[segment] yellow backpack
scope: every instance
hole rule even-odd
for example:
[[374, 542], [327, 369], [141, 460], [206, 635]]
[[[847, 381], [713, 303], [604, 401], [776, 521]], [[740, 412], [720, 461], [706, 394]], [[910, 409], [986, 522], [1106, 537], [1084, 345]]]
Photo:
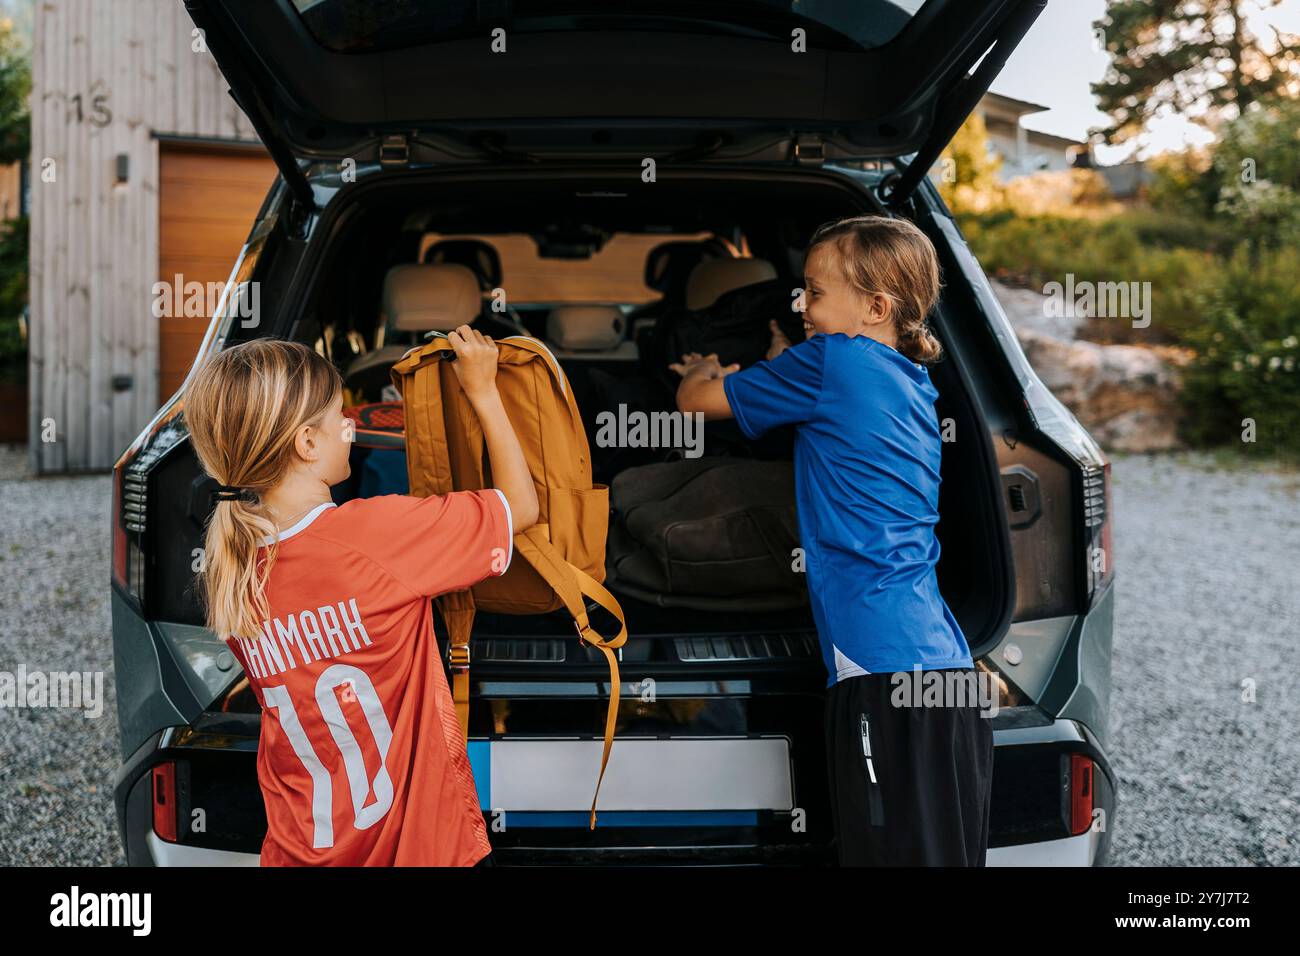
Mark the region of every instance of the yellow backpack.
[[[449, 593], [436, 599], [449, 633], [453, 697], [463, 733], [468, 736], [469, 641], [476, 609], [511, 614], [538, 614], [565, 608], [573, 618], [580, 640], [599, 648], [607, 659], [612, 680], [602, 756], [589, 824], [594, 830], [596, 800], [612, 746], [620, 692], [619, 669], [613, 650], [625, 644], [627, 633], [622, 608], [603, 584], [609, 509], [608, 486], [593, 483], [588, 441], [569, 382], [554, 356], [540, 341], [520, 335], [498, 339], [497, 386], [534, 478], [539, 504], [539, 522], [514, 536], [514, 550], [524, 561], [512, 561], [505, 575], [488, 578], [466, 591]], [[455, 352], [444, 336], [407, 353], [392, 369], [392, 380], [404, 399], [406, 455], [411, 494], [421, 496], [490, 487], [490, 476], [484, 475], [485, 441], [476, 416], [451, 367]], [[620, 623], [618, 635], [605, 639], [589, 625], [587, 598], [609, 611]]]

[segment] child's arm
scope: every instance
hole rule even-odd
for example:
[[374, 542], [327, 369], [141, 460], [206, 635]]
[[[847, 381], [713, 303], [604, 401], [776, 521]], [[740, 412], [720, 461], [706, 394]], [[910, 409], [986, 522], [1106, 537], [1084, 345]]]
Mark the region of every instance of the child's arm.
[[739, 364], [722, 367], [716, 354], [702, 356], [698, 353], [689, 353], [683, 356], [682, 362], [670, 364], [670, 368], [683, 376], [676, 395], [678, 410], [687, 413], [702, 412], [705, 420], [727, 419], [734, 416], [723, 386], [724, 377], [739, 369]]
[[455, 350], [457, 357], [453, 369], [478, 417], [485, 436], [494, 485], [504, 494], [510, 507], [513, 529], [517, 533], [535, 524], [539, 515], [539, 505], [535, 489], [521, 446], [508, 417], [496, 386], [497, 347], [490, 338], [465, 325], [448, 334], [448, 340]]
[[744, 436], [753, 440], [774, 427], [808, 422], [816, 412], [821, 392], [823, 368], [829, 336], [816, 335], [803, 342], [782, 349], [776, 357], [757, 362], [740, 372], [737, 365], [721, 366], [716, 355], [702, 356], [692, 353], [670, 367], [684, 376], [677, 393], [677, 405], [682, 412], [702, 412], [705, 419], [734, 418]]
[[765, 356], [768, 360], [774, 359], [791, 346], [791, 342], [782, 330], [776, 320], [769, 321], [769, 328], [771, 332], [771, 338], [769, 348]]

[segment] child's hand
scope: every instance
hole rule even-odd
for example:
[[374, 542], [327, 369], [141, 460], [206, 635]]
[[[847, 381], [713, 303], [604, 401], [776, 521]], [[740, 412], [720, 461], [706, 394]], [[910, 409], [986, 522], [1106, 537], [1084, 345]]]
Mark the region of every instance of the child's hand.
[[497, 370], [498, 348], [491, 338], [465, 324], [446, 335], [457, 357], [452, 367], [466, 395], [472, 399], [492, 392], [495, 388], [495, 378]]
[[708, 379], [720, 378], [740, 369], [738, 362], [727, 366], [721, 366], [720, 361], [716, 353], [711, 353], [706, 356], [693, 352], [683, 354], [681, 362], [670, 364], [669, 368], [685, 378], [690, 377], [698, 377]]
[[775, 320], [769, 321], [769, 327], [771, 331], [771, 342], [765, 358], [769, 360], [774, 359], [792, 345]]

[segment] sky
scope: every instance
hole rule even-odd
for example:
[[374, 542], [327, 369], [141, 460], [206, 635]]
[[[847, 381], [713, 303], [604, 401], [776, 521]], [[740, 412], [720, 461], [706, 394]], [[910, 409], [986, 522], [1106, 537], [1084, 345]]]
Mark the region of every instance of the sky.
[[[994, 92], [1050, 107], [1050, 112], [1028, 116], [1021, 122], [1027, 128], [1083, 140], [1089, 128], [1105, 124], [1106, 116], [1097, 109], [1088, 85], [1102, 78], [1110, 60], [1094, 39], [1092, 23], [1103, 15], [1106, 0], [1049, 0], [1048, 6], [1010, 58], [991, 88]], [[1211, 137], [1205, 130], [1182, 118], [1174, 117], [1152, 123], [1138, 148], [1140, 157], [1208, 142]], [[1255, 2], [1248, 3], [1248, 24], [1257, 35], [1271, 36], [1270, 25], [1287, 32], [1300, 33], [1300, 0], [1286, 0], [1273, 10], [1261, 12]], [[1093, 151], [1099, 163], [1106, 165], [1129, 159], [1136, 147], [1127, 144], [1121, 147], [1098, 147]]]

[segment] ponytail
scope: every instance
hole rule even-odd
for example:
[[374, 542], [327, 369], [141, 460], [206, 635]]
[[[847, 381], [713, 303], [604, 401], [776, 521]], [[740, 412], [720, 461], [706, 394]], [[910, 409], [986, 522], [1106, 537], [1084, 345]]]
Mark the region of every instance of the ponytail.
[[205, 532], [203, 570], [199, 576], [207, 611], [208, 625], [223, 636], [229, 634], [252, 636], [260, 632], [261, 622], [270, 616], [265, 594], [265, 583], [275, 556], [276, 546], [273, 542], [264, 560], [258, 561], [258, 549], [265, 538], [275, 539], [276, 527], [254, 504], [236, 500], [218, 500]]
[[253, 637], [261, 633], [261, 623], [270, 616], [265, 588], [277, 551], [275, 526], [261, 498], [284, 479], [293, 462], [295, 437], [301, 426], [317, 424], [341, 392], [342, 384], [336, 368], [305, 345], [277, 340], [256, 340], [226, 349], [201, 367], [185, 392], [184, 414], [193, 447], [205, 471], [221, 485], [241, 493], [218, 494], [205, 533], [204, 561], [198, 577], [209, 627], [223, 638], [232, 635]]
[[936, 363], [943, 355], [943, 349], [939, 341], [925, 326], [921, 325], [899, 331], [899, 351], [915, 362], [924, 365]]

